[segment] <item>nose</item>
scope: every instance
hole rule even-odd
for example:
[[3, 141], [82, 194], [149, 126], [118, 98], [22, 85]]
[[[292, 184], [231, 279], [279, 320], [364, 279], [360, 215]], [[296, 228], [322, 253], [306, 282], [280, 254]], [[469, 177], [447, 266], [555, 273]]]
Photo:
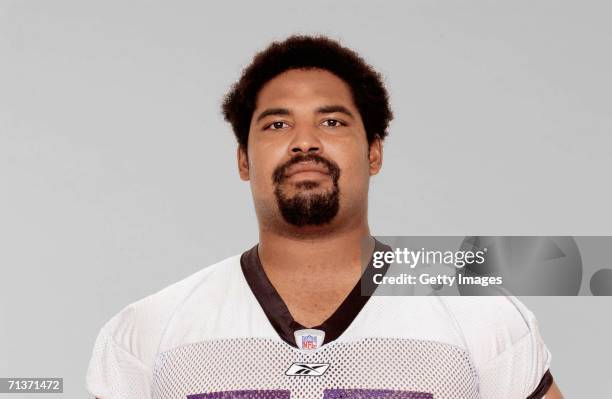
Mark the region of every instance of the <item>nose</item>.
[[305, 154], [309, 154], [313, 153], [317, 154], [322, 151], [322, 143], [314, 127], [302, 127], [294, 130], [294, 135], [289, 145], [290, 155], [294, 156], [300, 153]]

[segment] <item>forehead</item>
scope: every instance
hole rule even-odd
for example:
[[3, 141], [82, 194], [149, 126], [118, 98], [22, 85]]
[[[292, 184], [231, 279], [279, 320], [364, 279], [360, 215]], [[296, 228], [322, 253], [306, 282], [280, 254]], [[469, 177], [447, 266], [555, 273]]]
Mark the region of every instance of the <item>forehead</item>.
[[257, 95], [256, 106], [257, 109], [270, 106], [281, 106], [286, 107], [297, 102], [312, 102], [316, 104], [325, 103], [341, 104], [354, 108], [352, 93], [350, 88], [347, 83], [337, 76], [328, 71], [320, 69], [294, 69], [283, 72], [266, 83]]

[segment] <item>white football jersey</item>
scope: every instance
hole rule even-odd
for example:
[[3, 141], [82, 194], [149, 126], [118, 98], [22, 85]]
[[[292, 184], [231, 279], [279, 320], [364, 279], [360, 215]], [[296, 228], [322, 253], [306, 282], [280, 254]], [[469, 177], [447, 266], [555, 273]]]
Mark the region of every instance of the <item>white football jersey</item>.
[[533, 314], [512, 296], [467, 297], [455, 296], [362, 296], [357, 286], [332, 316], [316, 329], [326, 332], [323, 343], [308, 334], [301, 337], [312, 349], [302, 349], [294, 337], [294, 331], [305, 328], [295, 321], [265, 275], [255, 247], [240, 256], [229, 257], [123, 309], [103, 326], [96, 340], [87, 375], [87, 390], [100, 399], [278, 399], [514, 399], [541, 398], [553, 381], [549, 371], [551, 356], [542, 340]]

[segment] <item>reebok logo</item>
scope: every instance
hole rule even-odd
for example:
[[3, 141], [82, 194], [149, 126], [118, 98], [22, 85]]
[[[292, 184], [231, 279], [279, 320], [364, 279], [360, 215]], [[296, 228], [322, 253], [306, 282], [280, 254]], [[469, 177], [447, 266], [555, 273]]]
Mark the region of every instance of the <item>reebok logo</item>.
[[329, 363], [293, 363], [285, 373], [288, 376], [321, 376], [326, 372], [330, 365]]

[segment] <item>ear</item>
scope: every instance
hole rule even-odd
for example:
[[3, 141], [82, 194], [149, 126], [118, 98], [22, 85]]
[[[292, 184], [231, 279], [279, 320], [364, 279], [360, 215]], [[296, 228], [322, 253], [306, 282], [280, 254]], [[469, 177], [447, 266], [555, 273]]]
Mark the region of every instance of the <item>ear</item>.
[[370, 176], [378, 174], [382, 167], [383, 153], [383, 148], [381, 139], [377, 136], [369, 145], [369, 155], [368, 153], [369, 161], [369, 172]]
[[249, 167], [247, 149], [240, 145], [239, 145], [237, 150], [237, 154], [238, 168], [240, 178], [245, 181], [248, 181], [250, 177], [249, 174]]

